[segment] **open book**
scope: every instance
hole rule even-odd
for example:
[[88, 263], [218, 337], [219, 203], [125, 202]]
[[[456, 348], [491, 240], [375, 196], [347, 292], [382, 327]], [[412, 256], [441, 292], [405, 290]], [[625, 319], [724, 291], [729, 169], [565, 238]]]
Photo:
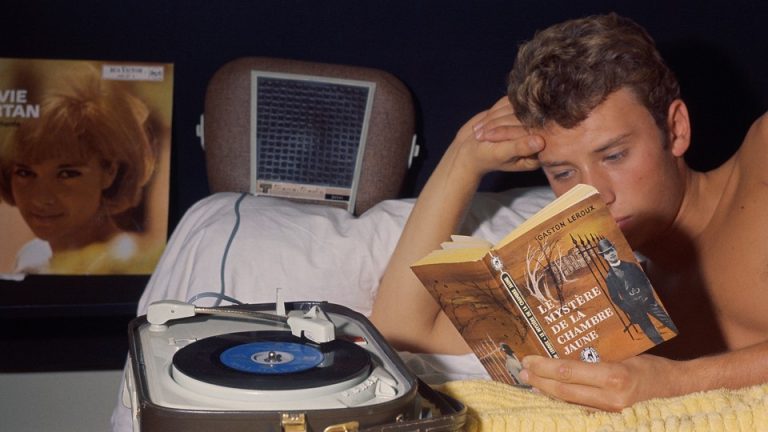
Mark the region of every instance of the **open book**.
[[519, 359], [530, 354], [561, 358], [575, 358], [590, 362], [605, 360], [617, 361], [642, 352], [675, 336], [677, 331], [626, 240], [595, 188], [587, 185], [577, 185], [521, 224], [495, 245], [481, 239], [458, 235], [410, 267], [440, 305], [495, 380], [518, 385]]

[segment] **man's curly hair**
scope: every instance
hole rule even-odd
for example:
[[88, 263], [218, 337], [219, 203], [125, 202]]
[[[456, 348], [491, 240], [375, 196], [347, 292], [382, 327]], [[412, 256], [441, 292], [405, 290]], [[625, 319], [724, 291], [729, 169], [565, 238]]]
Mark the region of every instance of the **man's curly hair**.
[[514, 66], [508, 77], [508, 96], [519, 120], [528, 128], [540, 128], [551, 121], [564, 128], [573, 128], [586, 119], [590, 112], [612, 93], [622, 88], [631, 89], [639, 100], [649, 111], [662, 131], [666, 131], [667, 112], [671, 102], [680, 97], [679, 85], [672, 71], [666, 66], [649, 34], [634, 21], [614, 14], [606, 14], [567, 21], [538, 32], [533, 39], [520, 46]]

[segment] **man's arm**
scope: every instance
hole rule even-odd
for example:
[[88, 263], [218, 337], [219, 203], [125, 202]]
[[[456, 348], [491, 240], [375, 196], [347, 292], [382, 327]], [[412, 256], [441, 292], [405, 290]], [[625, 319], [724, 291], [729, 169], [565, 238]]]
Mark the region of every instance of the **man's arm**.
[[592, 364], [574, 360], [551, 359], [538, 356], [528, 356], [522, 360], [524, 369], [521, 373], [522, 380], [544, 393], [560, 399], [590, 407], [612, 411], [618, 411], [637, 402], [654, 398], [679, 396], [699, 391], [721, 388], [738, 388], [768, 382], [768, 341], [723, 354], [684, 361], [677, 361], [651, 355], [642, 355], [617, 363], [602, 363]]
[[381, 281], [370, 320], [397, 349], [419, 352], [464, 353], [470, 350], [453, 326], [411, 270], [410, 265], [446, 241], [458, 228], [483, 175], [493, 170], [531, 170], [539, 166], [534, 155], [544, 146], [541, 137], [531, 135], [519, 125], [507, 100], [503, 98], [489, 110], [475, 116], [461, 128], [423, 189], [411, 213]]
[[[669, 397], [718, 388], [738, 388], [768, 382], [768, 340], [740, 346], [726, 353], [684, 361], [676, 361], [651, 355], [642, 355], [616, 363], [588, 364], [573, 360], [561, 360], [530, 356], [523, 359], [524, 370], [521, 374], [521, 378], [544, 393], [575, 403], [606, 410], [619, 410], [640, 401], [660, 397]], [[739, 231], [728, 236], [740, 239], [736, 243], [748, 248], [753, 244], [764, 245], [764, 216], [767, 203], [768, 174], [764, 168], [768, 160], [768, 114], [764, 114], [752, 127], [735, 157], [740, 179], [738, 197], [749, 206], [737, 206], [739, 212], [746, 214], [745, 207], [751, 212], [733, 224]], [[757, 318], [765, 316], [765, 302], [759, 300], [766, 291], [766, 279], [759, 274], [768, 261], [763, 249], [757, 248], [726, 252], [732, 261], [739, 263], [738, 270], [731, 272], [730, 284], [720, 291], [727, 293], [742, 293], [737, 296], [727, 295], [719, 297], [721, 303], [731, 297], [740, 298], [744, 295], [749, 300], [728, 306], [752, 317], [755, 335], [766, 335], [758, 327], [764, 322]], [[744, 287], [749, 287], [751, 295], [744, 293]], [[747, 335], [753, 341], [759, 336]]]

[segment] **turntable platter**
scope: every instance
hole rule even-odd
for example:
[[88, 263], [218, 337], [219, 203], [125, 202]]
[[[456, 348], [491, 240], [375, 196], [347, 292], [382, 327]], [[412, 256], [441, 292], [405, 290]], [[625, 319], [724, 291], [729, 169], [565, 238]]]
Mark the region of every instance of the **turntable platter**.
[[357, 380], [370, 374], [372, 364], [369, 352], [347, 340], [338, 339], [320, 345], [297, 337], [286, 331], [250, 331], [225, 334], [204, 338], [186, 346], [175, 353], [172, 360], [174, 381], [181, 383], [191, 380], [229, 388], [251, 390], [291, 390], [324, 387]]

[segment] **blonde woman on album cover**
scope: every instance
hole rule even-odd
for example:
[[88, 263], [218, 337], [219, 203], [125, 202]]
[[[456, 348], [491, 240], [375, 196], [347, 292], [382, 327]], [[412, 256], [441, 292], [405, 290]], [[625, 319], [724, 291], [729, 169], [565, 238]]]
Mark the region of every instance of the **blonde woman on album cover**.
[[157, 153], [149, 125], [149, 111], [145, 104], [115, 83], [102, 80], [94, 68], [88, 68], [49, 89], [40, 104], [40, 118], [23, 120], [0, 148], [0, 192], [5, 203], [15, 206], [36, 238], [26, 243], [16, 254], [15, 273], [94, 274], [151, 273], [162, 247], [148, 245], [142, 234], [145, 223], [141, 215], [144, 189], [153, 176]]

